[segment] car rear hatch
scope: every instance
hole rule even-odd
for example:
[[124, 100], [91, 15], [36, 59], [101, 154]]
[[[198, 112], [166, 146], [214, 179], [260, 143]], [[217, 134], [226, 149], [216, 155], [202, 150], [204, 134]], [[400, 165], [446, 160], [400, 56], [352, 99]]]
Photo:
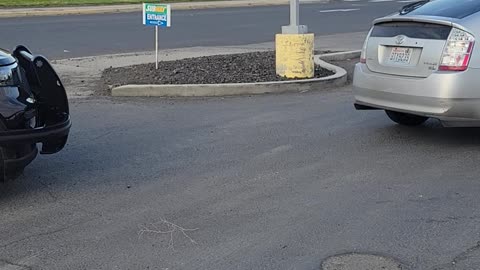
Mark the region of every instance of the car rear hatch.
[[419, 77], [427, 77], [438, 69], [442, 54], [452, 28], [452, 24], [448, 22], [433, 22], [411, 19], [400, 19], [380, 20], [375, 22], [367, 42], [366, 53], [366, 64], [371, 71], [380, 73], [404, 76]]

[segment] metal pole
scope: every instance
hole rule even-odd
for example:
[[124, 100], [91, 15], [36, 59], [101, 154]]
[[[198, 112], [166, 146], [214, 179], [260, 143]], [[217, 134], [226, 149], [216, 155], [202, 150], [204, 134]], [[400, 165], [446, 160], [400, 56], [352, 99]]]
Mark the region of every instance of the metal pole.
[[297, 27], [298, 27], [300, 23], [299, 20], [299, 1], [301, 0], [290, 0], [290, 26]]
[[155, 43], [156, 65], [156, 69], [158, 70], [159, 61], [158, 60], [158, 26], [155, 26]]
[[287, 26], [283, 26], [282, 29], [282, 33], [285, 34], [306, 34], [308, 30], [306, 25], [300, 25], [300, 0], [290, 0], [290, 24]]

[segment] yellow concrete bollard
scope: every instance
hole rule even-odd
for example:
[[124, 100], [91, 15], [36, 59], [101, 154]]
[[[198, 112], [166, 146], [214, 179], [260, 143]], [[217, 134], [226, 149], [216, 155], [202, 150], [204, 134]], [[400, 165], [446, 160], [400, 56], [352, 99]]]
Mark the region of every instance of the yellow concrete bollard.
[[276, 34], [276, 71], [277, 75], [288, 78], [314, 78], [314, 34]]

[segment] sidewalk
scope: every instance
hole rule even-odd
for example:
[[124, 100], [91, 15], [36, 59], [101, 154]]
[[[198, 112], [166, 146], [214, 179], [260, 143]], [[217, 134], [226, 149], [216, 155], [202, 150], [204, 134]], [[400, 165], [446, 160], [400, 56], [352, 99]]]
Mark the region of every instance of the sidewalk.
[[[98, 6], [62, 7], [36, 8], [24, 8], [0, 9], [0, 18], [18, 17], [39, 16], [73, 15], [101, 14], [114, 13], [140, 12], [142, 8], [142, 4], [135, 4], [131, 5], [120, 5]], [[197, 9], [220, 8], [264, 6], [287, 5], [290, 0], [231, 0], [229, 1], [217, 1], [195, 2], [175, 3], [171, 4], [173, 10], [192, 10]], [[300, 0], [304, 3], [325, 3], [330, 2], [330, 0]]]
[[[92, 96], [98, 87], [104, 87], [99, 84], [103, 70], [110, 67], [120, 67], [139, 64], [150, 63], [155, 61], [154, 52], [138, 52], [133, 53], [106, 55], [57, 60], [52, 61], [52, 63], [62, 79], [63, 83], [67, 89], [67, 93], [70, 98]], [[177, 60], [186, 58], [227, 54], [246, 53], [250, 52], [274, 50], [274, 42], [263, 43], [241, 46], [199, 47], [161, 50], [159, 54], [159, 60], [164, 61]], [[315, 49], [325, 51], [348, 51], [361, 49], [364, 40], [367, 33], [361, 32], [349, 33], [322, 36], [317, 36], [315, 42]]]

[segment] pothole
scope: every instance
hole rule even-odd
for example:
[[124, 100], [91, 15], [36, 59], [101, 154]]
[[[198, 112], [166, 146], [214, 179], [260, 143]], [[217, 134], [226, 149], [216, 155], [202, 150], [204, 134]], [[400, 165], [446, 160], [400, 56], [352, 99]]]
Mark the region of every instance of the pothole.
[[331, 257], [325, 260], [322, 264], [322, 270], [404, 270], [401, 263], [390, 258], [375, 255], [363, 254], [357, 254], [354, 253], [350, 254], [344, 254]]

